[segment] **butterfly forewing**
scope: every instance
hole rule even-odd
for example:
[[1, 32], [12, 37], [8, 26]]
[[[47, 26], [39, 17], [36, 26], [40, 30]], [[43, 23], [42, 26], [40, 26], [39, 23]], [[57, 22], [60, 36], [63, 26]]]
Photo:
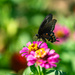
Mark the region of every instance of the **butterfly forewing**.
[[50, 32], [54, 30], [55, 26], [55, 25], [57, 21], [58, 20], [54, 19], [50, 21], [46, 26], [46, 30], [48, 30]]
[[49, 15], [45, 17], [45, 18], [40, 26], [38, 33], [40, 35], [43, 33], [45, 32], [43, 31], [45, 28], [46, 24], [48, 24], [52, 19], [53, 15], [51, 14], [49, 14]]
[[58, 21], [54, 19], [50, 21], [50, 22], [43, 26], [42, 31], [42, 35], [44, 33], [48, 33], [54, 30], [55, 26], [55, 23]]

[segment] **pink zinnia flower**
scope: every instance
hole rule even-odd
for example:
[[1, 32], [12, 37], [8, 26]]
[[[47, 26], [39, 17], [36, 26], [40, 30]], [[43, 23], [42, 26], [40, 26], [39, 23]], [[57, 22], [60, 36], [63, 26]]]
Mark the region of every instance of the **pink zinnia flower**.
[[[42, 41], [39, 41], [39, 42], [38, 41], [33, 41], [32, 45], [31, 42], [28, 42], [26, 45], [29, 47], [25, 47], [19, 52], [22, 53], [22, 56], [28, 57], [29, 54], [30, 54], [30, 52], [38, 50], [39, 48], [45, 48], [45, 49], [49, 47], [47, 45], [46, 43], [42, 43]], [[41, 43], [42, 43], [42, 44]]]
[[[62, 26], [58, 24], [55, 25], [55, 28], [53, 32], [55, 33], [55, 35], [58, 41], [55, 42], [55, 43], [61, 44], [62, 42], [66, 41], [69, 36], [70, 33], [69, 30], [66, 26]], [[58, 42], [59, 41], [59, 42]]]
[[26, 56], [28, 62], [27, 65], [30, 66], [36, 63], [37, 64], [36, 67], [38, 65], [42, 67], [49, 68], [56, 67], [56, 66], [55, 62], [56, 64], [59, 60], [59, 55], [57, 53], [56, 54], [54, 50], [50, 50], [47, 45], [48, 44], [41, 42], [43, 41], [34, 41], [31, 45], [31, 42], [28, 42], [27, 45], [29, 47], [25, 47], [19, 52], [22, 53], [22, 56]]

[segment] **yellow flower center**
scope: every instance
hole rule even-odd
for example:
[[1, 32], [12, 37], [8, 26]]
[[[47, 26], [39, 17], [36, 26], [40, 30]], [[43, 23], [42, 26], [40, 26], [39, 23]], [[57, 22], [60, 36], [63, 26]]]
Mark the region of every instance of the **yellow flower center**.
[[56, 36], [60, 38], [64, 37], [64, 33], [60, 30], [59, 29], [56, 33]]
[[33, 44], [32, 42], [32, 44], [28, 46], [29, 51], [36, 51], [38, 49], [38, 45], [37, 44]]
[[35, 53], [36, 53], [35, 56], [35, 57], [39, 58], [40, 57], [44, 57], [46, 54], [46, 50], [45, 52], [44, 48], [40, 48], [42, 49], [38, 49]]

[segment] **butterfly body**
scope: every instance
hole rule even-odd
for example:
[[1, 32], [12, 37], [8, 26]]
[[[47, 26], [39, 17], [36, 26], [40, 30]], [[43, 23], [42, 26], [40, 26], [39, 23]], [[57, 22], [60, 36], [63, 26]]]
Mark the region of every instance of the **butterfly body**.
[[46, 42], [46, 39], [51, 42], [52, 42], [52, 43], [56, 41], [56, 38], [53, 32], [49, 33], [45, 33], [41, 35], [36, 34], [36, 35], [38, 38], [39, 40], [41, 37], [43, 41]]
[[46, 42], [46, 39], [51, 42], [55, 42], [56, 40], [56, 38], [53, 32], [53, 31], [55, 27], [55, 23], [58, 21], [56, 19], [52, 19], [53, 15], [52, 17], [52, 14], [50, 14], [47, 16], [46, 17], [42, 23], [39, 29], [38, 34], [35, 35], [40, 39], [41, 37], [43, 41]]

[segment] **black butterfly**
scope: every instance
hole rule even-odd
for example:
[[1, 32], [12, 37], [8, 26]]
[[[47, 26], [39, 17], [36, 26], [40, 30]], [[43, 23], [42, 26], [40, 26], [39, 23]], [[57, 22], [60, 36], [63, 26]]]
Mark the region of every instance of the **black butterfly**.
[[46, 39], [51, 42], [52, 42], [52, 43], [56, 41], [56, 38], [53, 32], [53, 31], [55, 27], [55, 23], [58, 21], [56, 19], [52, 19], [53, 17], [53, 15], [52, 14], [48, 14], [50, 15], [46, 16], [44, 20], [40, 26], [39, 31], [38, 29], [38, 34], [35, 35], [40, 39], [41, 37], [43, 41], [46, 42]]

